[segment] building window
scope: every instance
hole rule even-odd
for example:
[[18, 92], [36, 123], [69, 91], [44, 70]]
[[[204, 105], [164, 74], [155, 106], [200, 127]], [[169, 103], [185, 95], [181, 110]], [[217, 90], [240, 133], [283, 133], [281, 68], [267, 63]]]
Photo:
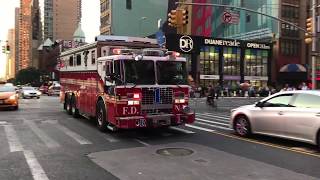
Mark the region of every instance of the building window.
[[95, 54], [95, 50], [94, 50], [92, 51], [91, 52], [91, 64], [95, 64], [96, 59]]
[[240, 62], [241, 50], [240, 48], [228, 47], [224, 47], [223, 50], [223, 69], [224, 75], [240, 76]]
[[289, 56], [299, 56], [300, 54], [300, 44], [301, 44], [300, 40], [296, 40], [282, 39], [280, 43], [280, 51], [282, 55]]
[[245, 53], [244, 64], [244, 75], [247, 76], [267, 76], [268, 58], [268, 52], [267, 50], [251, 49], [246, 49]]
[[73, 64], [73, 56], [70, 56], [69, 59], [69, 66], [73, 66], [74, 62]]
[[131, 10], [132, 8], [132, 0], [126, 0], [126, 9], [127, 9]]
[[79, 54], [77, 54], [76, 57], [77, 66], [80, 66], [81, 64], [81, 55]]
[[[203, 75], [215, 75], [218, 77], [219, 75], [219, 52], [221, 48], [220, 47], [210, 46], [205, 46], [201, 48], [200, 55], [200, 74]], [[218, 78], [215, 79], [209, 79], [203, 80], [200, 82], [202, 86], [206, 87], [207, 86], [210, 84], [212, 84], [212, 85], [218, 82]]]

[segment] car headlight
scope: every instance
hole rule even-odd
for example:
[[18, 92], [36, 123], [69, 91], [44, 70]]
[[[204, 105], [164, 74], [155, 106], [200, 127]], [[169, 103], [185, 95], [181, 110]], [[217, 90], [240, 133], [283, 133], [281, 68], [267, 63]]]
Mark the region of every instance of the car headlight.
[[12, 95], [8, 98], [11, 100], [15, 100], [16, 99], [16, 95], [14, 95], [16, 94]]
[[41, 95], [41, 92], [37, 92], [37, 95]]

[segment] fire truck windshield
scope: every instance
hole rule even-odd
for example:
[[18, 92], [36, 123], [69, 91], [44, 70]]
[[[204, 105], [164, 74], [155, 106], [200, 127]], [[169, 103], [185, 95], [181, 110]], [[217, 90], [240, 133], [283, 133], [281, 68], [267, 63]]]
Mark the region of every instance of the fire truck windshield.
[[154, 62], [152, 61], [143, 60], [143, 61], [126, 60], [124, 61], [125, 73], [125, 82], [129, 84], [133, 84], [138, 85], [136, 84], [145, 85], [150, 85], [155, 84], [155, 79]]
[[173, 61], [159, 61], [156, 63], [157, 71], [158, 84], [162, 85], [167, 84], [176, 85], [183, 84], [187, 84], [187, 77], [186, 64], [185, 62]]

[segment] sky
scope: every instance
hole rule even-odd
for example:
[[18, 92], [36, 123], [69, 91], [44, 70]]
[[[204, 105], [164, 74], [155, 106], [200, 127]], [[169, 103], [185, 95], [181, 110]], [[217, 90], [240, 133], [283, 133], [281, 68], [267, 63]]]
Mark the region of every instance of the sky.
[[[0, 0], [0, 37], [1, 43], [0, 41], [1, 46], [0, 59], [0, 78], [5, 76], [5, 66], [6, 68], [5, 61], [5, 56], [2, 52], [2, 46], [5, 42], [7, 38], [8, 29], [14, 28], [14, 11], [15, 7], [19, 7], [20, 3], [20, 0]], [[82, 28], [86, 36], [86, 41], [90, 43], [94, 41], [94, 37], [98, 35], [99, 34], [100, 18], [100, 1], [98, 0], [82, 0]], [[43, 1], [45, 0], [40, 0], [40, 5], [43, 10]], [[43, 11], [41, 14], [43, 15]]]

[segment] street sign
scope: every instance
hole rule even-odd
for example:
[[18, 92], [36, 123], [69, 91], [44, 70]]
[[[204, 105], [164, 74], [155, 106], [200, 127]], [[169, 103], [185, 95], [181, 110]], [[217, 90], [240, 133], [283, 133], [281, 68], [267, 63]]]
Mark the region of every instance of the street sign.
[[222, 21], [227, 24], [238, 24], [239, 22], [240, 17], [239, 12], [240, 11], [224, 11], [222, 17]]

